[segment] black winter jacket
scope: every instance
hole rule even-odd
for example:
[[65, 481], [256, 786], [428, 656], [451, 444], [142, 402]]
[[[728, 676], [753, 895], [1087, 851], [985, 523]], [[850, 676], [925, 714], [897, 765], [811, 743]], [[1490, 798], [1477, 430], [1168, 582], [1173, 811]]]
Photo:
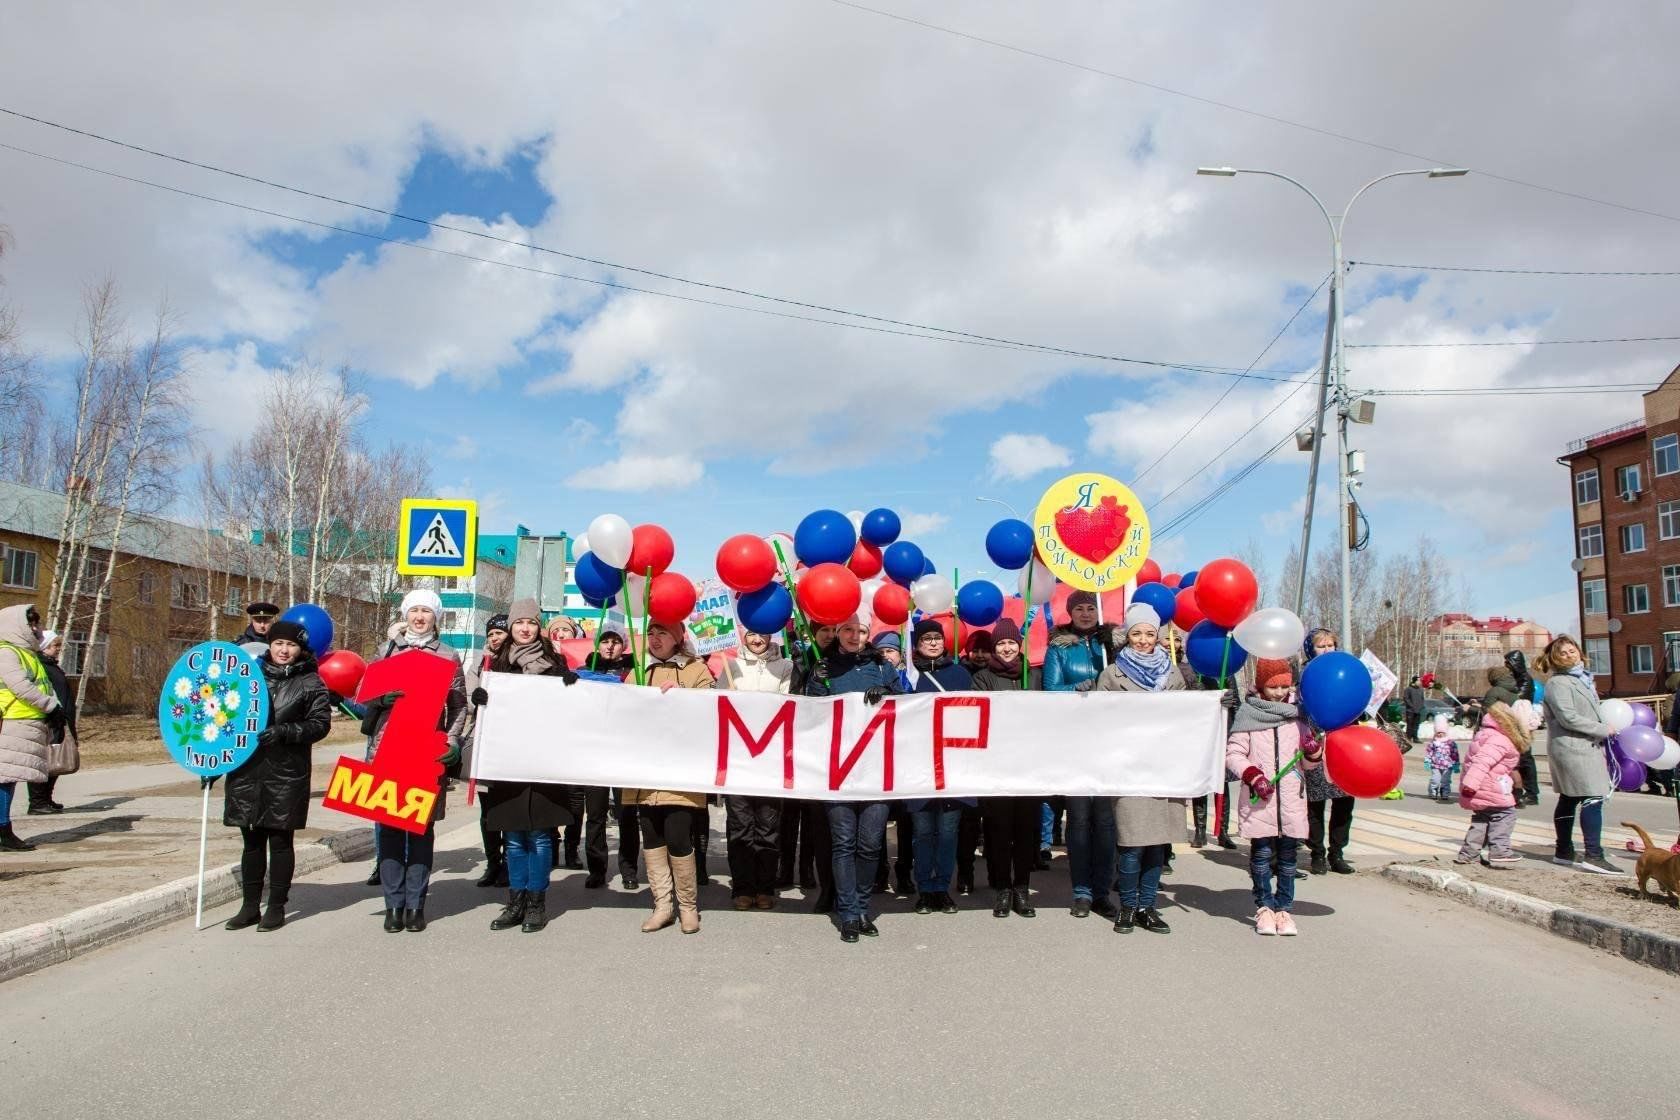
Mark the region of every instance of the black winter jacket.
[[308, 656], [283, 666], [274, 664], [265, 655], [260, 662], [269, 691], [271, 737], [240, 767], [228, 775], [224, 789], [224, 826], [294, 830], [305, 827], [310, 795], [311, 747], [328, 735], [333, 710], [331, 696], [317, 674], [315, 660]]
[[65, 712], [66, 720], [64, 726], [54, 726], [52, 733], [52, 743], [64, 742], [65, 726], [72, 735], [77, 735], [77, 713], [74, 690], [70, 687], [68, 679], [57, 658], [42, 654], [40, 658], [61, 711]]
[[[573, 823], [573, 816], [568, 807], [569, 786], [555, 783], [511, 782], [496, 780], [481, 790], [482, 828], [497, 832], [532, 831], [562, 828]], [[561, 676], [567, 672], [563, 655], [557, 664], [550, 663], [538, 676]]]

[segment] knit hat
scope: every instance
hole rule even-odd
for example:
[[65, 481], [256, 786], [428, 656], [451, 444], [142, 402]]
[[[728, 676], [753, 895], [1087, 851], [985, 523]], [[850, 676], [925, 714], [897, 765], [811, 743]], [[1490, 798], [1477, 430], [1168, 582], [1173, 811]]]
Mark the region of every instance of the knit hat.
[[1160, 615], [1153, 607], [1146, 603], [1134, 602], [1129, 606], [1124, 615], [1122, 632], [1129, 635], [1132, 630], [1140, 626], [1148, 626], [1158, 630], [1161, 624]]
[[1020, 642], [1021, 638], [1021, 632], [1019, 626], [1013, 620], [1005, 618], [999, 620], [992, 629], [991, 635], [994, 645], [1007, 641]]
[[945, 636], [945, 631], [939, 622], [930, 618], [923, 618], [916, 623], [913, 629], [913, 643], [918, 645], [924, 636], [930, 633], [937, 633], [943, 640]]
[[1078, 590], [1069, 595], [1066, 605], [1069, 612], [1080, 606], [1097, 606], [1098, 602], [1095, 593], [1083, 590]]
[[486, 634], [495, 631], [509, 632], [509, 617], [505, 614], [496, 614], [491, 617], [486, 624]]
[[408, 592], [402, 599], [399, 613], [406, 619], [407, 614], [410, 609], [416, 607], [423, 607], [429, 609], [433, 614], [435, 619], [441, 620], [442, 610], [441, 600], [437, 593], [428, 589], [417, 588]]
[[893, 649], [902, 652], [902, 644], [899, 634], [894, 631], [885, 631], [875, 636], [871, 644], [880, 649]]
[[603, 642], [610, 638], [615, 639], [622, 643], [625, 641], [624, 636], [618, 630], [611, 628], [607, 628], [602, 631], [599, 636], [599, 640]]
[[41, 633], [40, 646], [43, 649], [59, 638], [59, 632], [49, 629], [43, 629]]
[[974, 630], [969, 636], [965, 644], [965, 652], [969, 654], [982, 653], [990, 654], [994, 647], [994, 637], [991, 633], [981, 630]]
[[278, 620], [271, 625], [267, 638], [271, 642], [278, 640], [291, 642], [298, 645], [308, 652], [310, 647], [308, 633], [306, 629], [298, 623], [287, 620]]
[[1287, 687], [1294, 685], [1294, 676], [1291, 664], [1285, 659], [1260, 658], [1255, 662], [1255, 682], [1257, 688], [1274, 687]]
[[540, 625], [542, 621], [542, 616], [537, 600], [531, 597], [526, 597], [513, 601], [507, 615], [508, 622], [519, 619], [528, 619], [536, 622]]

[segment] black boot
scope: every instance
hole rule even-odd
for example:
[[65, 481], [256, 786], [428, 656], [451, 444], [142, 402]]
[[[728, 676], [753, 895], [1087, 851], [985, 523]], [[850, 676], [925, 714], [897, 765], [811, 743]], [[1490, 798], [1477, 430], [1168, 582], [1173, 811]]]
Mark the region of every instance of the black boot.
[[1170, 927], [1154, 907], [1138, 909], [1133, 917], [1137, 927], [1155, 933], [1166, 934], [1170, 933]]
[[1131, 906], [1121, 906], [1113, 926], [1114, 933], [1129, 934], [1134, 930], [1136, 911]]
[[16, 835], [11, 826], [0, 827], [0, 850], [25, 852], [36, 850], [36, 846], [27, 842]]
[[365, 885], [370, 886], [379, 886], [381, 883], [381, 874], [377, 863], [366, 880]]
[[835, 896], [832, 890], [821, 891], [812, 908], [812, 912], [821, 914], [834, 912], [835, 904]]
[[548, 923], [548, 917], [546, 913], [546, 891], [527, 892], [522, 932], [529, 933], [540, 932]]
[[1227, 835], [1220, 835], [1218, 838], [1218, 844], [1221, 849], [1226, 850], [1236, 850], [1237, 844]]
[[1337, 874], [1351, 874], [1355, 873], [1355, 867], [1338, 853], [1333, 853], [1328, 864], [1330, 871]]
[[264, 911], [258, 927], [258, 932], [270, 932], [283, 927], [285, 923], [285, 911], [286, 903], [284, 899], [277, 900], [271, 899]]
[[498, 876], [505, 875], [505, 868], [500, 860], [492, 858], [487, 864], [485, 871], [476, 882], [476, 886], [482, 888], [493, 888], [496, 884]]
[[399, 908], [387, 908], [383, 925], [383, 931], [390, 933], [402, 932], [404, 928], [404, 911]]
[[424, 913], [424, 906], [405, 911], [404, 929], [409, 932], [422, 932], [427, 928], [427, 924]]
[[997, 918], [1003, 918], [1007, 917], [1012, 906], [1013, 892], [1005, 889], [996, 892], [992, 914]]
[[262, 917], [258, 902], [254, 899], [248, 897], [244, 901], [240, 910], [224, 924], [224, 928], [228, 930], [239, 930], [258, 924]]
[[917, 915], [930, 915], [936, 907], [933, 897], [929, 894], [924, 892], [917, 895], [914, 911]]
[[527, 894], [523, 891], [510, 891], [508, 903], [490, 924], [491, 930], [501, 930], [520, 926], [523, 922], [527, 905]]
[[1193, 847], [1199, 849], [1205, 846], [1207, 842], [1207, 831], [1208, 809], [1206, 796], [1192, 801], [1192, 812], [1194, 828], [1192, 843]]
[[1030, 904], [1028, 887], [1019, 887], [1012, 890], [1013, 908], [1014, 912], [1020, 917], [1029, 918], [1036, 916], [1036, 909]]

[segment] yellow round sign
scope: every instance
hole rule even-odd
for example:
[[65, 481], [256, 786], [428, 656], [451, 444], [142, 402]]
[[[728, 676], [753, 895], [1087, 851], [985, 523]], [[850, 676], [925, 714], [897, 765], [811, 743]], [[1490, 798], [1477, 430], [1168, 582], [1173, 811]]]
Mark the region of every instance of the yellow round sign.
[[1148, 558], [1151, 542], [1149, 518], [1137, 496], [1125, 485], [1112, 477], [1095, 473], [1079, 473], [1065, 477], [1049, 487], [1037, 506], [1033, 528], [1040, 558], [1059, 579], [1077, 589], [1098, 592], [1120, 588], [1129, 582]]

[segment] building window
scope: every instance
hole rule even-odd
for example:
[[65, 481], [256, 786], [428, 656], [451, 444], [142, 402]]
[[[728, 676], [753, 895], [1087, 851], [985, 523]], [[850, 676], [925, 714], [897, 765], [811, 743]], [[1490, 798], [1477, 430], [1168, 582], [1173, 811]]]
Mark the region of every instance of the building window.
[[1634, 674], [1649, 674], [1654, 672], [1653, 655], [1653, 647], [1648, 644], [1629, 645], [1628, 650], [1629, 671]]
[[1602, 527], [1597, 524], [1579, 526], [1578, 531], [1578, 556], [1583, 559], [1603, 556], [1603, 538]]
[[1599, 473], [1597, 468], [1592, 468], [1575, 473], [1575, 499], [1577, 504], [1585, 504], [1600, 501]]
[[73, 631], [66, 636], [61, 657], [61, 667], [67, 676], [87, 676], [94, 679], [105, 678], [107, 666], [108, 638], [102, 637], [90, 646], [85, 632]]
[[1659, 534], [1659, 539], [1668, 540], [1680, 538], [1680, 500], [1672, 500], [1658, 504]]
[[1680, 435], [1670, 434], [1658, 438], [1653, 444], [1654, 474], [1659, 477], [1680, 473]]
[[148, 605], [153, 603], [155, 592], [156, 578], [153, 572], [149, 570], [142, 570], [138, 576], [137, 598], [139, 603]]
[[1642, 523], [1634, 523], [1619, 527], [1620, 548], [1624, 554], [1644, 551], [1646, 546], [1644, 527]]
[[1663, 632], [1663, 643], [1665, 663], [1671, 671], [1680, 668], [1680, 631]]
[[35, 551], [7, 546], [4, 551], [4, 559], [0, 563], [0, 582], [9, 587], [36, 589], [38, 556]]
[[237, 616], [243, 612], [243, 592], [241, 588], [230, 583], [228, 586], [224, 608], [224, 613], [229, 616]]
[[1650, 609], [1648, 587], [1644, 584], [1630, 584], [1624, 586], [1624, 613], [1631, 614], [1648, 613]]
[[445, 610], [439, 625], [439, 633], [454, 633], [460, 630], [460, 612], [455, 610]]
[[1669, 607], [1680, 607], [1680, 565], [1667, 565], [1662, 568], [1663, 591], [1664, 606]]
[[1621, 496], [1635, 496], [1642, 491], [1642, 473], [1640, 464], [1632, 464], [1616, 468], [1615, 475], [1617, 493]]
[[[1607, 614], [1607, 587], [1605, 578], [1582, 580], [1582, 586], [1583, 614]], [[1676, 576], [1676, 591], [1680, 594], [1680, 566], [1675, 566]], [[1667, 569], [1665, 569], [1664, 576], [1665, 594], [1667, 586]]]
[[200, 575], [176, 572], [171, 574], [171, 606], [179, 609], [202, 610], [208, 606], [208, 596]]
[[1595, 675], [1609, 675], [1611, 671], [1610, 642], [1608, 638], [1585, 638], [1584, 658], [1589, 671]]

